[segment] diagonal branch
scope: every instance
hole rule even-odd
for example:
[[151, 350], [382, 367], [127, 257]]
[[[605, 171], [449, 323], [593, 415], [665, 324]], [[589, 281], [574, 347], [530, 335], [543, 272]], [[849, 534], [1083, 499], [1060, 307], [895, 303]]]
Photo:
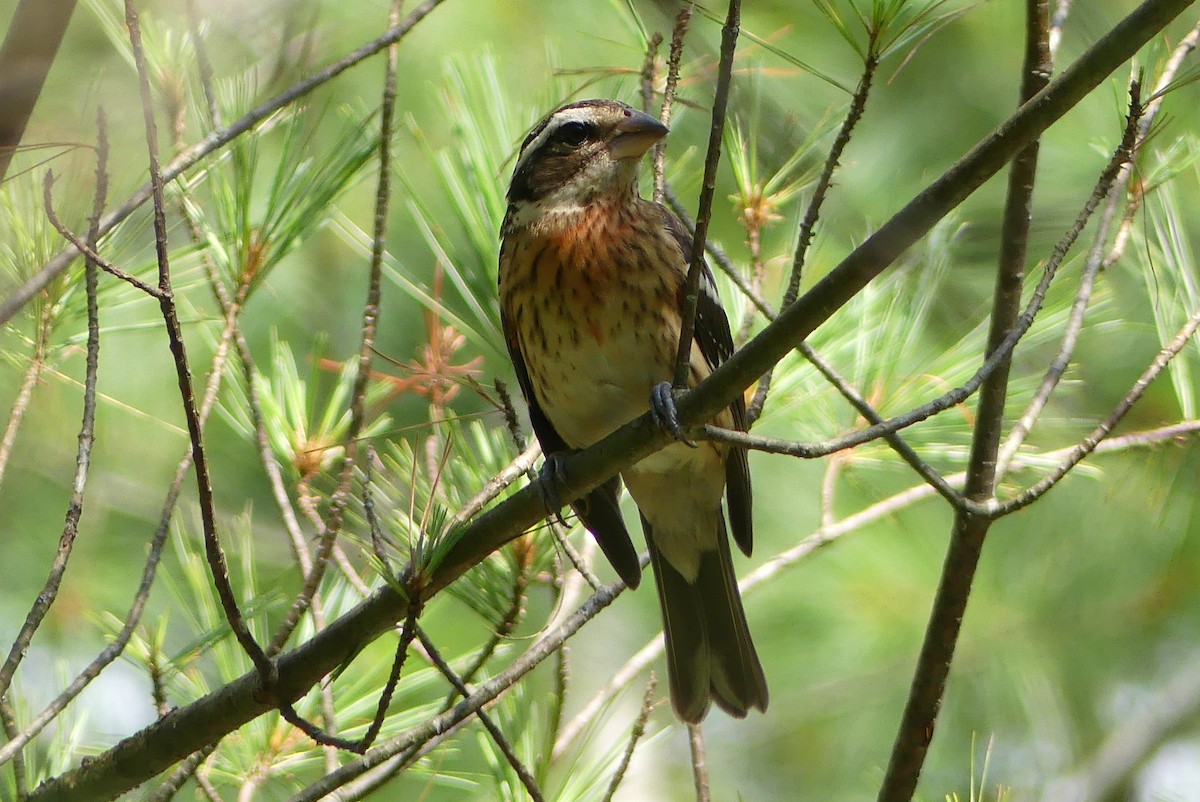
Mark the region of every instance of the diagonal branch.
[[1086, 457], [1093, 452], [1141, 397], [1147, 388], [1178, 353], [1186, 346], [1200, 326], [1200, 308], [1197, 308], [1171, 341], [1162, 348], [1151, 363], [1135, 382], [1129, 392], [1106, 418], [1078, 444], [1069, 450], [1060, 465], [1048, 475], [1015, 497], [998, 504], [994, 512], [995, 516], [1005, 515], [1023, 508], [1042, 496], [1063, 478]]
[[701, 193], [698, 207], [690, 261], [684, 293], [680, 334], [674, 372], [673, 387], [684, 388], [688, 386], [693, 345], [693, 336], [699, 299], [701, 278], [707, 234], [712, 212], [712, 206], [726, 114], [733, 61], [740, 26], [740, 0], [730, 0], [725, 24], [723, 28], [716, 88], [713, 101], [712, 118]]

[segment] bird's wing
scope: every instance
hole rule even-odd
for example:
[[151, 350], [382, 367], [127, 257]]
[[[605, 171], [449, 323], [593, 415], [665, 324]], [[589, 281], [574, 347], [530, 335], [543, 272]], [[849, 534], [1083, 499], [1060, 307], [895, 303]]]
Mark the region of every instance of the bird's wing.
[[[620, 577], [631, 588], [636, 588], [640, 582], [641, 572], [639, 559], [621, 515], [618, 499], [620, 487], [618, 477], [614, 477], [573, 502], [572, 506], [582, 522], [595, 538], [601, 549]], [[570, 450], [538, 403], [514, 328], [501, 310], [501, 320], [507, 346], [518, 382], [527, 403], [531, 425], [545, 455], [549, 455]]]
[[[698, 303], [693, 337], [710, 369], [714, 369], [730, 357], [735, 349], [727, 316], [720, 299], [713, 274], [706, 261], [702, 261]], [[735, 542], [746, 555], [751, 554], [753, 539], [752, 506], [752, 493], [747, 451], [731, 445], [726, 463], [726, 490], [730, 522]], [[693, 238], [681, 221], [668, 209], [663, 208], [667, 228], [677, 241], [686, 260], [690, 260], [693, 246]], [[744, 399], [740, 394], [729, 406], [735, 427], [739, 431], [747, 431], [746, 407]]]

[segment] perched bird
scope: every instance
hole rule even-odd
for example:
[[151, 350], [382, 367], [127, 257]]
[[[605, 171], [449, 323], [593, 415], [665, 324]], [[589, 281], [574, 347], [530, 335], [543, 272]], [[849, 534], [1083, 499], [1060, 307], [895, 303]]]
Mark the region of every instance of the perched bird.
[[[551, 465], [557, 452], [588, 447], [649, 409], [681, 438], [670, 391], [692, 242], [687, 230], [669, 210], [638, 195], [637, 178], [640, 159], [669, 129], [654, 118], [613, 100], [584, 100], [561, 107], [545, 118], [524, 140], [510, 185], [499, 260], [499, 291], [503, 330], [534, 430]], [[713, 441], [692, 444], [680, 441], [625, 469], [620, 475], [640, 511], [663, 615], [672, 704], [683, 721], [700, 722], [713, 700], [730, 714], [742, 718], [752, 706], [765, 711], [769, 695], [736, 586], [722, 503], [726, 496], [734, 540], [748, 556], [752, 543], [751, 488], [746, 451]], [[573, 507], [625, 583], [635, 588], [641, 579], [638, 559], [618, 507], [619, 484], [615, 478], [574, 503]], [[711, 272], [705, 264], [690, 360], [690, 385], [698, 383], [733, 352], [732, 336]], [[745, 405], [741, 397], [713, 420], [721, 426], [746, 430]]]

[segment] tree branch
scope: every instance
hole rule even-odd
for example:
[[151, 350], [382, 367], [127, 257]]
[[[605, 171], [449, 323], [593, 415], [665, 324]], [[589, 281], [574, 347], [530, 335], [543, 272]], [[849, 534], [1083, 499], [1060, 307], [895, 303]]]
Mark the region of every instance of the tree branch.
[[[913, 796], [934, 731], [956, 645], [982, 549], [992, 518], [961, 509], [956, 510], [950, 543], [908, 697], [878, 798], [879, 802], [908, 802]], [[1039, 149], [1037, 140], [1032, 140], [1017, 156], [1010, 171], [1002, 228], [1000, 253], [986, 353], [990, 356], [1000, 350], [1009, 334], [1017, 325], [1020, 312], [1033, 193]], [[982, 385], [963, 495], [975, 503], [987, 503], [994, 495], [997, 453], [1001, 439], [1012, 355], [1006, 355]], [[1049, 45], [1049, 0], [1026, 0], [1026, 46], [1018, 105], [1026, 103], [1047, 85], [1052, 67]], [[1140, 114], [1135, 93], [1131, 118]]]
[[681, 313], [681, 327], [674, 372], [673, 388], [687, 388], [689, 381], [694, 330], [700, 290], [700, 281], [708, 229], [711, 217], [714, 191], [725, 122], [733, 60], [740, 28], [740, 0], [730, 0], [726, 20], [722, 30], [722, 39], [702, 188], [697, 211], [696, 224]]

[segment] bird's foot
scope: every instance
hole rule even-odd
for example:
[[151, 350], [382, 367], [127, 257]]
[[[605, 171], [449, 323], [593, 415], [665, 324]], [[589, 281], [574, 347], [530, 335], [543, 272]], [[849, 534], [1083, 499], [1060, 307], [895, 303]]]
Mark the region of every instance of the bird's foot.
[[553, 515], [558, 515], [564, 505], [561, 498], [560, 489], [566, 481], [566, 475], [563, 452], [557, 452], [546, 455], [538, 475], [538, 489], [547, 512]]
[[693, 448], [697, 447], [696, 443], [687, 437], [679, 421], [673, 388], [670, 382], [663, 381], [653, 385], [650, 401], [650, 410], [653, 418], [660, 427], [673, 435], [679, 441]]

